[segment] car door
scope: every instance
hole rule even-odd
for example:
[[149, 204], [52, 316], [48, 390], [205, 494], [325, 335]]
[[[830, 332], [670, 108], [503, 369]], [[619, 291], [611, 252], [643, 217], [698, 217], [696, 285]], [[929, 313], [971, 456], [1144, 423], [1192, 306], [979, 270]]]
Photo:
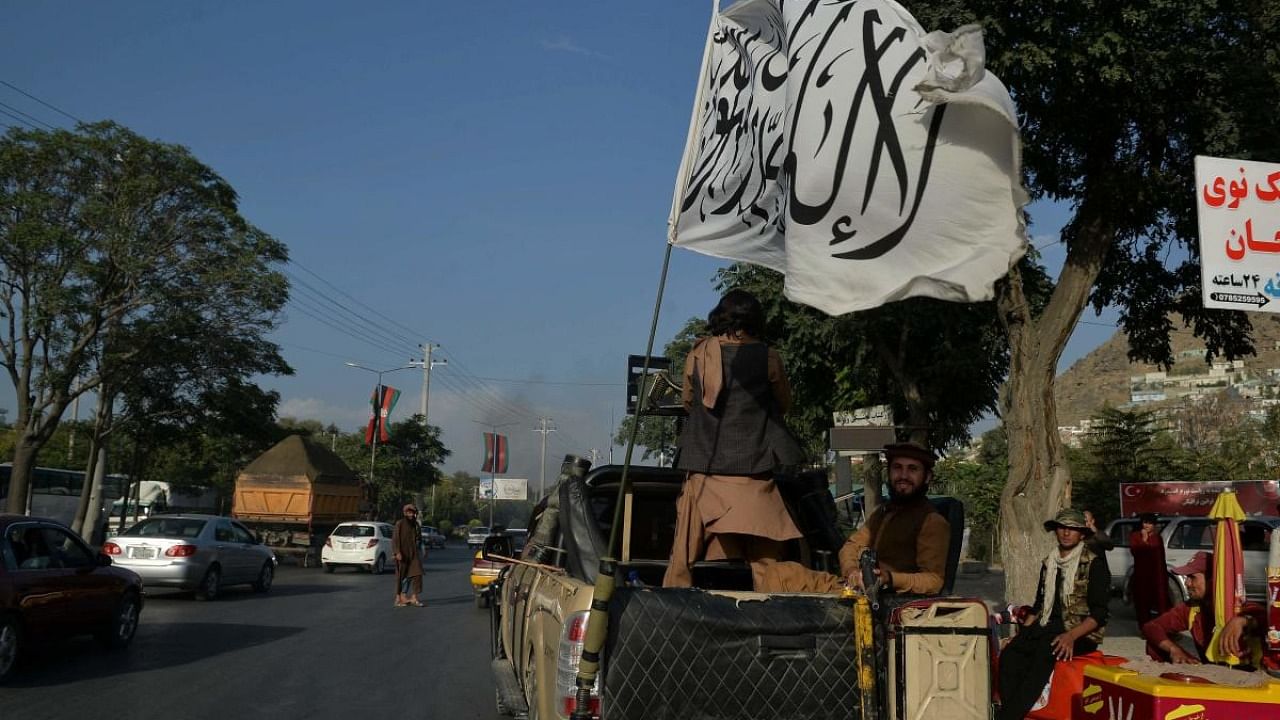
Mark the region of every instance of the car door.
[[42, 524], [35, 522], [25, 522], [12, 524], [5, 531], [6, 565], [12, 564], [10, 575], [18, 611], [27, 630], [35, 635], [61, 635], [75, 632], [78, 624], [75, 605], [78, 601], [69, 581], [70, 570], [55, 565], [53, 553], [45, 537]]
[[1202, 550], [1212, 552], [1216, 520], [1208, 518], [1183, 518], [1173, 522], [1166, 543], [1166, 562], [1170, 568], [1179, 566], [1189, 562], [1196, 553]]
[[1245, 583], [1246, 593], [1249, 598], [1261, 600], [1265, 598], [1267, 587], [1267, 561], [1273, 529], [1269, 523], [1257, 520], [1245, 520], [1240, 526], [1241, 545], [1244, 561]]
[[387, 567], [395, 568], [395, 549], [393, 543], [394, 527], [386, 523], [379, 523], [377, 526], [377, 533], [379, 544], [379, 552], [385, 557], [384, 561]]
[[268, 553], [259, 545], [253, 535], [249, 530], [238, 523], [232, 522], [232, 529], [236, 542], [238, 552], [242, 554], [244, 561], [244, 568], [250, 579], [256, 580], [264, 563], [270, 560]]
[[100, 628], [109, 621], [115, 608], [118, 594], [117, 582], [114, 576], [102, 570], [97, 555], [77, 536], [66, 528], [46, 524], [42, 529], [46, 543], [53, 556], [52, 563], [66, 572], [62, 580], [71, 596], [68, 611], [76, 615], [71, 621], [74, 631], [86, 631]]
[[215, 522], [214, 533], [215, 546], [223, 572], [223, 584], [232, 584], [246, 582], [246, 560], [240, 544], [237, 540], [230, 519], [220, 518]]

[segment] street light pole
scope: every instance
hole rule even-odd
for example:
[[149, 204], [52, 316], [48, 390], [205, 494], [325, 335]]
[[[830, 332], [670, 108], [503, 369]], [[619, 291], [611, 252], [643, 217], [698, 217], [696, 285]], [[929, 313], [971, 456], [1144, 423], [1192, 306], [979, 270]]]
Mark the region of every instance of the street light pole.
[[413, 364], [385, 370], [375, 370], [353, 362], [345, 362], [347, 366], [371, 372], [377, 376], [377, 384], [375, 389], [373, 405], [374, 419], [374, 425], [371, 444], [371, 455], [369, 477], [369, 485], [373, 486], [375, 478], [375, 469], [378, 441], [383, 421], [382, 412], [382, 375], [415, 367]]

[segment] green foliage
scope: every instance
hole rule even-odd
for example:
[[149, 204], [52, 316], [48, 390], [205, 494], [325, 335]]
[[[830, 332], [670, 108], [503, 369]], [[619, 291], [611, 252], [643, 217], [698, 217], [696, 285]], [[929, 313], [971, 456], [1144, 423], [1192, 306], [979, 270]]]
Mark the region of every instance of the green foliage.
[[[899, 424], [908, 426], [907, 433], [938, 448], [968, 440], [968, 428], [985, 414], [996, 411], [998, 389], [1008, 370], [1008, 346], [993, 303], [949, 303], [926, 298], [913, 298], [870, 311], [832, 317], [784, 298], [782, 276], [771, 270], [737, 264], [718, 274], [718, 289], [745, 289], [759, 297], [766, 311], [767, 337], [783, 356], [796, 401], [788, 420], [816, 458], [824, 451], [833, 411], [875, 404], [892, 404]], [[1041, 268], [1029, 260], [1023, 264], [1029, 279], [1029, 294], [1039, 302], [1051, 290]]]
[[[440, 428], [436, 426], [423, 426], [420, 414], [406, 420], [390, 423], [388, 427], [389, 441], [379, 442], [375, 461], [372, 447], [364, 445], [364, 431], [339, 435], [333, 442], [337, 454], [369, 484], [369, 494], [374, 506], [375, 517], [382, 519], [398, 519], [402, 505], [433, 486], [441, 484], [444, 478], [438, 467], [451, 453], [440, 441]], [[424, 515], [441, 513], [434, 509], [422, 509]], [[370, 483], [371, 461], [373, 459], [372, 478]], [[437, 507], [441, 492], [437, 491]]]
[[983, 434], [975, 460], [967, 460], [949, 456], [940, 461], [935, 468], [935, 478], [930, 492], [951, 495], [958, 498], [965, 504], [966, 524], [970, 530], [969, 555], [974, 559], [990, 562], [997, 560], [997, 543], [1001, 496], [1008, 476], [1007, 439], [1003, 427], [998, 427]]
[[[1094, 308], [1118, 307], [1132, 358], [1172, 365], [1171, 313], [1177, 312], [1214, 353], [1232, 357], [1251, 352], [1249, 313], [1204, 309], [1201, 303], [1193, 166], [1195, 154], [1269, 161], [1280, 156], [1280, 137], [1274, 131], [1274, 110], [1280, 103], [1280, 14], [1273, 3], [1190, 0], [1017, 0], [940, 0], [911, 8], [926, 28], [952, 28], [975, 21], [984, 27], [987, 65], [1009, 87], [1020, 114], [1025, 182], [1033, 197], [1070, 202], [1074, 213], [1061, 235], [1068, 248], [1068, 265], [1084, 271], [1070, 281], [1088, 283]], [[1062, 301], [1078, 306], [1060, 308], [1074, 317], [1085, 297], [1073, 294]]]
[[[27, 467], [55, 431], [73, 397], [93, 390], [113, 408], [118, 399], [142, 448], [155, 445], [141, 439], [161, 424], [175, 427], [196, 422], [203, 396], [218, 392], [253, 375], [291, 372], [267, 337], [287, 296], [287, 282], [273, 266], [288, 258], [283, 245], [247, 222], [238, 212], [236, 191], [184, 148], [148, 140], [112, 122], [80, 125], [75, 132], [9, 130], [0, 141], [0, 268], [0, 304], [11, 321], [0, 335], [0, 363], [8, 370], [18, 399], [11, 507], [23, 503]], [[94, 432], [102, 437], [111, 430], [103, 423]]]

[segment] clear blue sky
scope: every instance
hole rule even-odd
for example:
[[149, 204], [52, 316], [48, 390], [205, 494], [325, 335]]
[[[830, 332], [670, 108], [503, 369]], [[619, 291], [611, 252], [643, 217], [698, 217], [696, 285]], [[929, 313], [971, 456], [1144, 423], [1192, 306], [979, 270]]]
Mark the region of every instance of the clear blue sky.
[[[387, 369], [404, 363], [416, 342], [431, 338], [452, 364], [433, 373], [430, 414], [454, 453], [446, 469], [479, 470], [481, 428], [475, 421], [511, 423], [512, 476], [538, 477], [537, 416], [552, 417], [560, 431], [549, 436], [547, 472], [552, 476], [563, 453], [608, 448], [611, 412], [620, 418], [625, 397], [622, 386], [538, 384], [530, 381], [622, 383], [627, 354], [643, 352], [664, 244], [666, 219], [709, 16], [710, 2], [387, 3], [133, 2], [22, 3], [9, 0], [0, 34], [0, 78], [80, 118], [116, 120], [149, 137], [185, 145], [238, 188], [246, 218], [288, 244], [294, 263], [285, 269], [316, 289], [298, 288], [276, 336], [297, 375], [263, 381], [282, 394], [281, 415], [315, 418], [353, 430], [365, 421], [373, 376], [344, 366], [345, 359]], [[716, 299], [710, 280], [719, 262], [677, 250], [659, 329], [659, 345], [689, 316], [704, 315]], [[405, 370], [386, 379], [405, 391], [395, 414], [403, 418], [418, 408], [422, 374]], [[67, 118], [0, 85], [0, 101], [52, 124], [69, 125]], [[1082, 325], [1067, 353], [1068, 362], [1099, 343], [1113, 329]], [[316, 320], [318, 314], [348, 331], [357, 321], [320, 297], [321, 293], [363, 316], [373, 343]], [[1037, 245], [1054, 237], [1063, 212], [1042, 206], [1036, 212]], [[1056, 271], [1062, 252], [1051, 244], [1043, 252]], [[12, 407], [12, 388], [0, 387], [0, 406]]]

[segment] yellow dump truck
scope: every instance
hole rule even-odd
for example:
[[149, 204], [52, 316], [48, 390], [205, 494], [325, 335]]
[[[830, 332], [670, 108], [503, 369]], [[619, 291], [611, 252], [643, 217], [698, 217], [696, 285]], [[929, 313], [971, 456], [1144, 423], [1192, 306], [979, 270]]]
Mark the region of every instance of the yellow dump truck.
[[273, 548], [279, 557], [292, 557], [305, 567], [318, 563], [319, 551], [329, 533], [341, 522], [360, 519], [362, 493], [360, 480], [344, 461], [327, 448], [293, 434], [265, 452], [241, 471], [236, 480], [232, 515], [255, 532], [263, 543]]

